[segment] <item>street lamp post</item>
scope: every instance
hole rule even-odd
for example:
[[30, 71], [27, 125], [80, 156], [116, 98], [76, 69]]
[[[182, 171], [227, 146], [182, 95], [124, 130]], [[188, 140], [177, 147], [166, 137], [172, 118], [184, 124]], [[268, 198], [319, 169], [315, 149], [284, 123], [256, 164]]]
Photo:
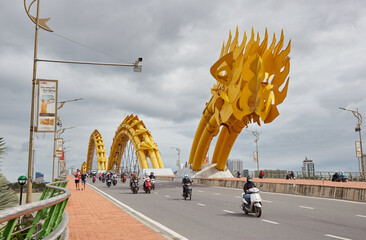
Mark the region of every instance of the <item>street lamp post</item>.
[[23, 187], [26, 183], [27, 181], [27, 177], [22, 175], [22, 177], [21, 175], [18, 179], [18, 182], [20, 186], [20, 203], [19, 205], [23, 204], [22, 203], [22, 199]]
[[181, 149], [177, 147], [170, 147], [176, 150], [178, 155], [178, 159], [177, 164], [180, 169], [180, 157]]
[[359, 133], [360, 143], [361, 159], [361, 163], [363, 179], [365, 179], [365, 169], [364, 160], [362, 144], [361, 129], [362, 119], [362, 115], [358, 112], [358, 108], [356, 108], [356, 111], [347, 109], [342, 107], [339, 107], [339, 109], [346, 111], [352, 112], [355, 117], [357, 118], [358, 122], [356, 126], [355, 131]]
[[[54, 180], [55, 163], [56, 151], [56, 140], [57, 128], [58, 124], [55, 124], [54, 134], [54, 138], [53, 155], [53, 159], [52, 176], [52, 183]], [[74, 102], [76, 101], [83, 100], [83, 98], [78, 98], [76, 99], [68, 100], [59, 102], [60, 104], [60, 105], [57, 109], [57, 110], [61, 109], [64, 105], [65, 103], [70, 102]], [[58, 121], [57, 112], [56, 110], [56, 122]]]

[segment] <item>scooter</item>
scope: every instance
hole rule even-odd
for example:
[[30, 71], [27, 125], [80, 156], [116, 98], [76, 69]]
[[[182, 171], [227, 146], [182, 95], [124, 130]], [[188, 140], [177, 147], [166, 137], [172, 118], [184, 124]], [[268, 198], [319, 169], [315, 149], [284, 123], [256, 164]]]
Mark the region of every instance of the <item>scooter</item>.
[[192, 196], [192, 191], [191, 184], [187, 183], [185, 184], [184, 185], [184, 190], [183, 197], [185, 201], [187, 199], [188, 197], [190, 201]]
[[257, 216], [255, 217], [260, 217], [262, 213], [262, 200], [259, 194], [259, 189], [257, 188], [250, 188], [248, 191], [248, 192], [250, 196], [250, 202], [248, 203], [246, 198], [245, 197], [245, 193], [242, 193], [241, 197], [242, 195], [241, 202], [242, 200], [241, 208], [244, 212], [245, 214], [252, 213], [253, 213]]
[[131, 185], [131, 191], [134, 193], [132, 194], [137, 194], [139, 189], [138, 185], [138, 181], [137, 180], [133, 180], [132, 184]]
[[155, 190], [155, 180], [153, 177], [151, 180], [151, 189], [154, 190]]
[[147, 178], [144, 183], [144, 189], [145, 193], [150, 193], [151, 191], [151, 186], [152, 186], [151, 182], [149, 178]]
[[112, 183], [112, 180], [109, 176], [106, 181], [107, 186], [110, 187]]
[[122, 183], [125, 183], [126, 181], [126, 176], [123, 176], [121, 179]]
[[113, 177], [113, 181], [112, 182], [114, 186], [117, 184], [117, 177], [114, 173]]
[[96, 182], [96, 178], [93, 174], [93, 177], [92, 182], [95, 183]]

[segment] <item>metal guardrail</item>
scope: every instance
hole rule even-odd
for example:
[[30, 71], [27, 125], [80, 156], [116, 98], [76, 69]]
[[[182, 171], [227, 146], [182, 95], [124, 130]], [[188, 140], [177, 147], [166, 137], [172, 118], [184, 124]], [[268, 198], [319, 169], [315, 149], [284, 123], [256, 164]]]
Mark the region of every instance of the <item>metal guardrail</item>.
[[64, 211], [68, 200], [71, 195], [70, 191], [66, 187], [68, 180], [61, 180], [46, 185], [46, 187], [42, 194], [39, 201], [26, 204], [6, 209], [0, 211], [0, 226], [4, 225], [0, 230], [0, 240], [19, 239], [68, 239], [68, 232], [67, 225], [69, 220], [66, 212]]
[[[336, 171], [318, 171], [310, 172], [294, 171], [294, 176], [299, 179], [308, 179], [327, 180], [331, 180], [333, 175]], [[286, 175], [291, 171], [283, 170], [263, 170], [266, 178], [286, 178]], [[365, 181], [365, 177], [363, 176], [362, 172], [348, 172], [344, 171], [344, 175], [347, 176], [349, 181]], [[259, 175], [260, 174], [256, 171], [249, 171], [248, 174], [253, 177], [258, 177]]]

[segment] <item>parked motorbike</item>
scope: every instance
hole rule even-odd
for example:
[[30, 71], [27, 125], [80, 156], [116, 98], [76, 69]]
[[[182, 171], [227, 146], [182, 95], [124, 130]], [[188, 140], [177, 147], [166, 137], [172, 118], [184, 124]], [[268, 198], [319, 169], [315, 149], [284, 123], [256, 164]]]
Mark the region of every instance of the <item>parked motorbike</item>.
[[107, 177], [106, 183], [108, 187], [110, 187], [112, 183], [112, 179], [109, 177], [108, 179]]
[[131, 191], [135, 194], [137, 194], [139, 189], [138, 185], [138, 181], [137, 180], [133, 180], [132, 184], [131, 185]]
[[189, 199], [190, 200], [191, 200], [192, 194], [192, 189], [190, 184], [188, 183], [186, 184], [184, 184], [184, 190], [183, 197], [185, 201], [188, 197]]
[[151, 189], [154, 190], [155, 190], [155, 179], [154, 178], [150, 180], [151, 182]]
[[[262, 200], [259, 193], [259, 189], [257, 188], [250, 188], [248, 191], [250, 198], [248, 199], [245, 198], [245, 193], [242, 193], [241, 197], [242, 195], [241, 202], [242, 200], [241, 208], [244, 212], [245, 214], [252, 213], [253, 213], [257, 216], [255, 217], [260, 217], [262, 213]], [[246, 201], [250, 199], [250, 202]]]
[[151, 182], [149, 178], [147, 178], [146, 180], [145, 178], [144, 186], [143, 186], [145, 193], [150, 193], [151, 191], [151, 186], [152, 186]]

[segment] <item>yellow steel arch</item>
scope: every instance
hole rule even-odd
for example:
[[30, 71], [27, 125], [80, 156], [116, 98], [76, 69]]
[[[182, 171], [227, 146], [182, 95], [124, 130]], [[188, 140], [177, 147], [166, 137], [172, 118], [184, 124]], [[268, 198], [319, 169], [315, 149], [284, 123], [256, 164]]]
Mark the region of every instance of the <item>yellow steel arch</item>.
[[291, 41], [285, 49], [281, 51], [283, 46], [284, 36], [282, 30], [279, 42], [276, 45], [276, 37], [274, 34], [272, 42], [268, 47], [268, 34], [266, 29], [264, 40], [260, 43], [259, 32], [255, 40], [255, 34], [252, 28], [251, 38], [247, 41], [246, 31], [241, 43], [239, 45], [238, 36], [238, 27], [233, 41], [230, 30], [228, 42], [223, 44], [219, 60], [210, 69], [211, 75], [215, 78], [217, 82], [211, 90], [212, 96], [205, 108], [194, 138], [190, 154], [189, 162], [194, 170], [200, 170], [212, 140], [220, 132], [214, 151], [214, 154], [211, 163], [216, 163], [217, 170], [224, 170], [232, 147], [237, 137], [243, 129], [251, 122], [261, 124], [260, 119], [265, 123], [271, 123], [279, 114], [277, 107], [286, 98], [289, 80], [290, 59], [288, 55], [290, 51]]
[[125, 118], [116, 131], [113, 139], [107, 165], [105, 149], [103, 140], [99, 132], [96, 129], [91, 135], [89, 142], [87, 161], [87, 170], [92, 171], [94, 151], [96, 147], [98, 166], [98, 171], [108, 171], [114, 169], [114, 162], [118, 168], [121, 164], [121, 160], [125, 150], [128, 141], [131, 141], [135, 149], [141, 170], [149, 167], [147, 156], [150, 160], [152, 168], [164, 168], [164, 166], [157, 146], [153, 139], [151, 133], [146, 128], [143, 122], [138, 117], [131, 114]]
[[87, 172], [87, 163], [84, 161], [81, 166], [81, 172]]
[[125, 118], [116, 131], [113, 140], [108, 161], [107, 169], [108, 171], [113, 169], [113, 165], [120, 166], [122, 157], [126, 147], [128, 141], [130, 140], [135, 148], [139, 163], [141, 169], [149, 168], [147, 157], [149, 158], [151, 163], [151, 167], [156, 169], [159, 168], [164, 168], [164, 166], [157, 146], [153, 139], [151, 134], [146, 128], [144, 124], [138, 117], [131, 114]]
[[105, 149], [103, 139], [101, 135], [98, 130], [94, 130], [90, 137], [88, 149], [87, 160], [86, 166], [87, 164], [87, 170], [91, 172], [93, 164], [94, 152], [96, 151], [97, 160], [98, 164], [98, 171], [105, 171], [106, 169], [106, 164], [107, 162]]

